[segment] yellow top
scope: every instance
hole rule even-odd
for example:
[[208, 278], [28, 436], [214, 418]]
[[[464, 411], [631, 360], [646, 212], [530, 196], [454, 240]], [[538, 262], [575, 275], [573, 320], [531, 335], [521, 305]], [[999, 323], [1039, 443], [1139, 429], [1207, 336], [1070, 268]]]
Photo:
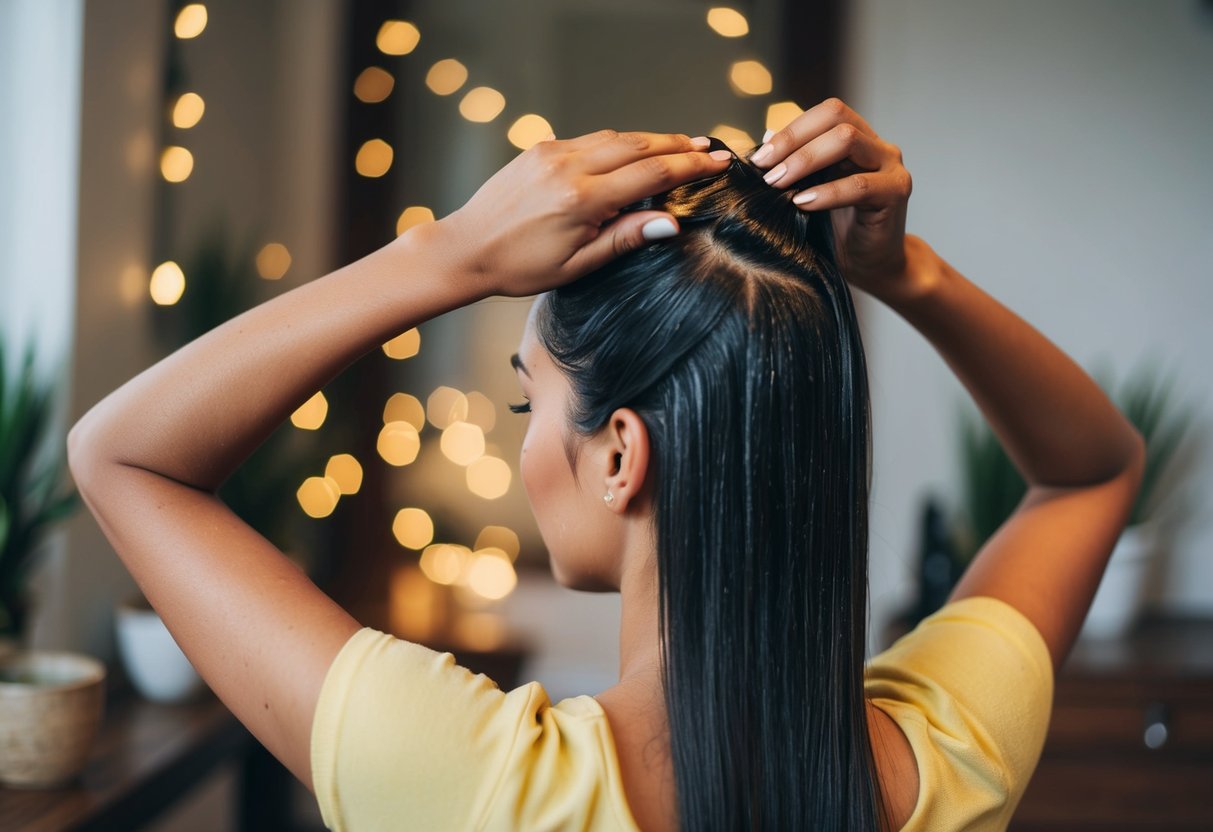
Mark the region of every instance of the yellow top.
[[[323, 683], [313, 725], [310, 754], [316, 797], [326, 826], [332, 830], [638, 830], [626, 800], [609, 723], [594, 697], [584, 694], [553, 704], [538, 681], [502, 693], [491, 680], [457, 665], [452, 656], [366, 628], [355, 633], [336, 657]], [[1051, 716], [1053, 677], [1048, 649], [1036, 628], [1013, 606], [992, 597], [969, 597], [946, 605], [866, 664], [865, 689], [868, 698], [900, 724], [917, 758], [920, 781], [919, 801], [903, 831], [1005, 830], [1038, 760]]]

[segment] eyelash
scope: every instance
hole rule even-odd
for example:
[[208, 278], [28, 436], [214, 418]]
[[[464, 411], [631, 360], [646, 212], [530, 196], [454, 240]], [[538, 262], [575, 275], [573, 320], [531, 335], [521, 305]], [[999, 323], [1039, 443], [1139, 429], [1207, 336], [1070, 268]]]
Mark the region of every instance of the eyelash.
[[507, 406], [512, 413], [519, 414], [531, 412], [531, 404], [528, 399], [526, 402], [517, 404], [508, 404]]

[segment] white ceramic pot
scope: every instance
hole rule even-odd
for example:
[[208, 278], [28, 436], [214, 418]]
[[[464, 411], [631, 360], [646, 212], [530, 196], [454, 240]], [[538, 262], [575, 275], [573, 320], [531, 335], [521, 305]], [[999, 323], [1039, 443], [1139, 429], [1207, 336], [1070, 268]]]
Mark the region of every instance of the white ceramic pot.
[[1153, 524], [1143, 523], [1127, 527], [1122, 533], [1110, 557], [1108, 565], [1080, 633], [1081, 638], [1108, 639], [1122, 638], [1130, 633], [1140, 618], [1144, 608], [1146, 579], [1155, 551], [1156, 530]]
[[133, 601], [117, 607], [115, 619], [117, 642], [124, 668], [134, 687], [144, 697], [155, 702], [174, 703], [187, 701], [199, 694], [205, 687], [204, 682], [181, 650], [158, 614], [141, 601]]
[[80, 654], [43, 651], [14, 651], [0, 659], [0, 782], [10, 786], [30, 788], [46, 788], [60, 786], [75, 777], [85, 766], [103, 714], [105, 667], [100, 661]]

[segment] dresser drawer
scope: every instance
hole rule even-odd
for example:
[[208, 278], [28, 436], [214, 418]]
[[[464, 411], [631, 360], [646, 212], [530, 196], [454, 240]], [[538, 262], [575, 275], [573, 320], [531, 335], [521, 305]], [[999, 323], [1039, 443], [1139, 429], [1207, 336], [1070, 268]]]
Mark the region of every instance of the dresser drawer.
[[1045, 751], [1046, 755], [1121, 753], [1148, 757], [1213, 759], [1213, 699], [1182, 696], [1140, 696], [1089, 701], [1067, 697], [1063, 693], [1055, 701]]

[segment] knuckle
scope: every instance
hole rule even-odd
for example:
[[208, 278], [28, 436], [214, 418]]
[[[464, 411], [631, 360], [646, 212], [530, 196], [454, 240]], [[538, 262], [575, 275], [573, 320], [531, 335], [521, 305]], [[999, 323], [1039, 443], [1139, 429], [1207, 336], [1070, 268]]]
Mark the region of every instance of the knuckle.
[[634, 149], [642, 151], [647, 150], [650, 146], [650, 142], [647, 136], [636, 132], [629, 132], [620, 134], [620, 138]]
[[898, 177], [898, 192], [902, 198], [907, 198], [911, 195], [913, 186], [912, 177], [908, 170], [902, 169]]
[[899, 146], [890, 144], [889, 147], [891, 153], [896, 162], [900, 164], [904, 161], [902, 149]]
[[868, 195], [872, 189], [872, 182], [870, 177], [864, 174], [857, 174], [852, 177], [852, 187], [856, 194], [862, 197]]
[[834, 96], [826, 99], [822, 104], [823, 108], [828, 112], [836, 116], [840, 116], [846, 112], [848, 106], [838, 97]]
[[839, 141], [847, 146], [853, 146], [859, 139], [861, 132], [855, 125], [848, 123], [843, 123], [834, 128], [835, 133]]
[[569, 182], [559, 192], [556, 199], [556, 203], [561, 211], [569, 212], [575, 209], [582, 204], [585, 198], [586, 194], [584, 186], [574, 182]]
[[648, 157], [642, 163], [644, 172], [648, 178], [658, 185], [665, 187], [673, 184], [674, 178], [674, 173], [669, 164], [666, 160], [660, 157]]
[[610, 128], [605, 128], [595, 132], [593, 135], [602, 140], [608, 140], [616, 138], [620, 135], [617, 130]]

